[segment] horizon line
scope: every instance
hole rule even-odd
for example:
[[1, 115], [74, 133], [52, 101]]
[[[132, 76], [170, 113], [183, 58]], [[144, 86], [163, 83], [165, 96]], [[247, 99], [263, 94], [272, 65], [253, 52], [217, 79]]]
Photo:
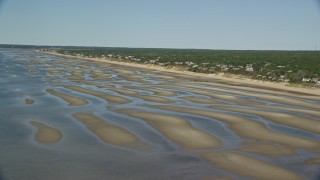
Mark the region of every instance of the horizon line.
[[0, 46], [27, 46], [42, 47], [40, 46], [49, 47], [73, 47], [92, 48], [118, 48], [137, 49], [167, 49], [186, 50], [204, 50], [231, 51], [312, 51], [317, 52], [315, 51], [320, 51], [320, 49], [314, 48], [316, 49], [311, 50], [301, 49], [219, 49], [201, 48], [181, 48], [163, 47], [138, 47], [112, 46], [102, 46], [84, 45], [44, 45], [26, 44], [10, 44], [4, 43], [6, 44], [0, 44]]

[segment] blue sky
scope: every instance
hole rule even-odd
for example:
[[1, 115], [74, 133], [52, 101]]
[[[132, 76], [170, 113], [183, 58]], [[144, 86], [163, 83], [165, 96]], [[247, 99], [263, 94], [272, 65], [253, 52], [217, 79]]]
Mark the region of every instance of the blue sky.
[[318, 0], [89, 0], [2, 0], [0, 7], [0, 44], [68, 45], [91, 46], [124, 47], [194, 48], [221, 49], [245, 49], [290, 50], [311, 50], [320, 49], [320, 6]]

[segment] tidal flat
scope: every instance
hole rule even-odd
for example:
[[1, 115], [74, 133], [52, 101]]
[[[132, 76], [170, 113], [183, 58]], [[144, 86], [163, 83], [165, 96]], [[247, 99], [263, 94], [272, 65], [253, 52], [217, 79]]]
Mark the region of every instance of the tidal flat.
[[119, 64], [39, 53], [31, 50], [14, 49], [0, 49], [0, 81], [1, 85], [0, 122], [0, 180], [23, 179], [140, 179], [188, 179], [192, 180], [219, 179], [315, 179], [320, 178], [320, 93], [311, 93], [294, 90], [287, 91], [273, 87], [232, 82], [205, 77], [194, 77], [188, 74], [185, 75]]

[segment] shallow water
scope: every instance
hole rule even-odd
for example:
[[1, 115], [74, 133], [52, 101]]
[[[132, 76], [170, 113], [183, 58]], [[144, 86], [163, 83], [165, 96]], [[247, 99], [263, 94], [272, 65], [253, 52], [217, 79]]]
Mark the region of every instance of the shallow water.
[[[286, 177], [309, 179], [317, 179], [320, 175], [320, 164], [307, 162], [320, 162], [308, 160], [320, 157], [320, 96], [309, 95], [292, 92], [285, 92], [224, 82], [212, 79], [199, 79], [175, 74], [96, 62], [37, 53], [31, 50], [11, 49], [0, 49], [0, 82], [1, 86], [0, 97], [0, 180], [13, 179], [185, 179], [235, 178], [233, 179], [265, 178], [262, 174], [270, 173], [264, 165], [279, 169], [275, 176], [280, 179]], [[225, 107], [257, 109], [267, 112], [290, 115], [292, 121], [284, 116], [279, 116], [280, 120], [276, 122], [266, 116], [261, 116], [254, 113], [235, 112], [223, 108]], [[74, 116], [75, 113], [90, 113], [102, 120], [95, 124], [90, 118], [81, 121]], [[38, 122], [62, 134], [62, 138], [55, 138], [49, 131], [33, 126], [31, 122]], [[126, 144], [111, 143], [124, 136], [130, 136], [139, 140]], [[302, 120], [309, 119], [316, 128], [306, 127], [293, 123], [297, 118]], [[248, 173], [241, 166], [248, 157], [251, 163]], [[49, 94], [49, 88], [69, 96], [59, 97], [59, 93]], [[89, 91], [83, 91], [67, 88], [73, 85]], [[207, 157], [225, 156], [226, 159], [213, 160]], [[89, 102], [77, 105], [77, 97]], [[251, 125], [262, 129], [261, 134], [254, 129], [250, 129]], [[51, 138], [48, 144], [40, 138]], [[109, 130], [117, 129], [114, 135], [110, 135]], [[210, 138], [216, 140], [217, 144], [210, 144]], [[245, 132], [255, 132], [255, 137], [249, 134]], [[173, 107], [183, 107], [186, 111]], [[69, 101], [70, 96], [76, 97]], [[238, 125], [244, 125], [242, 130]], [[26, 104], [26, 99], [31, 102]]]

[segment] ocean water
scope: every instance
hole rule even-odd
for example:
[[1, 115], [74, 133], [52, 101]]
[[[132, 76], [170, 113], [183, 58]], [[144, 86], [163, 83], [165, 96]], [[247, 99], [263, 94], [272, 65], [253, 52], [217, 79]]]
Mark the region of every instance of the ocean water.
[[[230, 165], [224, 160], [211, 162], [204, 157], [202, 153], [233, 153], [254, 159], [263, 164], [268, 164], [305, 179], [317, 179], [320, 174], [320, 145], [320, 96], [302, 95], [271, 90], [267, 93], [261, 93], [261, 88], [249, 87], [245, 89], [238, 89], [239, 85], [222, 83], [218, 80], [201, 79], [194, 81], [183, 75], [123, 66], [39, 53], [32, 50], [18, 49], [0, 49], [0, 180], [15, 179], [180, 179], [232, 178], [237, 179], [255, 178], [261, 172], [254, 168], [249, 174], [235, 168], [247, 163], [242, 161]], [[139, 145], [132, 146], [106, 142], [99, 134], [97, 129], [91, 130], [74, 116], [75, 113], [90, 113], [101, 119], [103, 123], [119, 127], [139, 139]], [[220, 144], [214, 147], [203, 145], [191, 149], [187, 147], [198, 143], [193, 133], [180, 135], [176, 126], [167, 120], [165, 116], [181, 118], [182, 126], [204, 133], [220, 141]], [[52, 143], [45, 143], [38, 139], [39, 131], [31, 122], [39, 122], [60, 132], [63, 136]], [[246, 123], [254, 122], [264, 127], [269, 134], [246, 135], [246, 131], [233, 124], [232, 117], [240, 118]], [[84, 99], [89, 103], [84, 105], [72, 105], [67, 100], [49, 93], [48, 88], [75, 97]], [[130, 111], [152, 113], [164, 116], [155, 122], [153, 116], [139, 117], [125, 113]], [[304, 127], [299, 123], [285, 124], [284, 120], [299, 121], [313, 122], [318, 128]], [[96, 94], [72, 89], [67, 86], [79, 87], [104, 94], [112, 100], [107, 100]], [[279, 148], [287, 148], [295, 153], [289, 155], [284, 153], [272, 156], [264, 152], [278, 152]], [[271, 145], [271, 149], [257, 148], [245, 148], [249, 144], [260, 145], [266, 144]], [[229, 115], [223, 118], [206, 116], [203, 111]], [[165, 109], [171, 106], [202, 111], [198, 113], [172, 109]], [[121, 97], [129, 102], [117, 102], [111, 97]], [[259, 112], [238, 112], [239, 109], [252, 110], [259, 110]], [[25, 99], [32, 99], [35, 103], [26, 104]], [[279, 113], [286, 116], [269, 116], [274, 113]], [[117, 139], [118, 133], [107, 137]], [[43, 131], [44, 136], [51, 136], [49, 132]], [[282, 98], [293, 100], [280, 102]], [[308, 143], [314, 144], [309, 149]], [[203, 136], [199, 135], [199, 142]]]

